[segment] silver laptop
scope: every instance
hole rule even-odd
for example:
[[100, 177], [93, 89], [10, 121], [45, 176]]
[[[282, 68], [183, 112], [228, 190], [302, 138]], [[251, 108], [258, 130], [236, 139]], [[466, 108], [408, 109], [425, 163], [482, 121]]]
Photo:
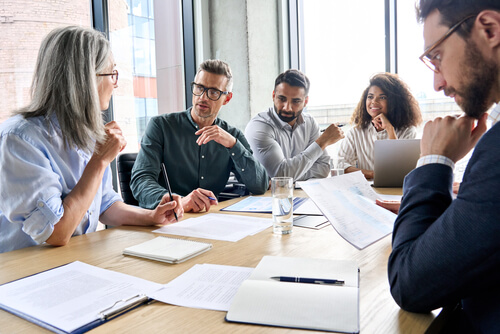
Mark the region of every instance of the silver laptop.
[[374, 142], [374, 178], [373, 187], [402, 187], [404, 178], [409, 172], [415, 168], [420, 155], [420, 139], [409, 139], [405, 140], [378, 140]]

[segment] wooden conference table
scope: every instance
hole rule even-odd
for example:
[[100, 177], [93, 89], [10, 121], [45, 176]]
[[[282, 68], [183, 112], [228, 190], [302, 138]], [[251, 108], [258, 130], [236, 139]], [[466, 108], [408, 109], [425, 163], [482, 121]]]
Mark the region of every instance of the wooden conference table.
[[[209, 240], [213, 245], [213, 249], [183, 263], [174, 265], [121, 255], [123, 249], [158, 236], [150, 232], [156, 227], [119, 227], [75, 237], [65, 247], [36, 246], [0, 254], [0, 284], [30, 275], [77, 260], [99, 267], [123, 273], [164, 284], [174, 279], [197, 263], [205, 263], [251, 267], [255, 267], [264, 255], [350, 260], [356, 261], [360, 269], [360, 319], [361, 333], [424, 333], [434, 318], [436, 314], [417, 314], [405, 312], [399, 308], [390, 295], [387, 274], [387, 262], [391, 249], [391, 235], [360, 251], [345, 241], [330, 225], [320, 230], [295, 227], [291, 235], [281, 236], [272, 234], [272, 227], [253, 236], [249, 236], [235, 243], [223, 241]], [[90, 333], [256, 333], [267, 332], [280, 333], [297, 332], [310, 333], [311, 331], [230, 323], [224, 322], [225, 312], [187, 308], [157, 302], [133, 310], [94, 329]], [[49, 333], [49, 331], [0, 309], [0, 333]], [[220, 209], [240, 200], [239, 199], [223, 202], [209, 211], [218, 213]], [[400, 189], [384, 189], [383, 193], [400, 193]], [[306, 196], [301, 190], [296, 190], [294, 196]], [[184, 219], [195, 216], [195, 214], [186, 214]], [[270, 215], [260, 214], [258, 216], [270, 217]]]

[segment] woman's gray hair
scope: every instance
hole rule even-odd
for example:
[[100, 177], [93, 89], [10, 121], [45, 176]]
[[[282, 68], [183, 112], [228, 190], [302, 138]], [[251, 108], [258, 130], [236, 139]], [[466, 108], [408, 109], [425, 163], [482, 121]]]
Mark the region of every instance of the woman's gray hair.
[[95, 143], [103, 140], [105, 136], [103, 119], [99, 101], [98, 84], [104, 79], [95, 75], [109, 69], [112, 64], [111, 49], [108, 41], [103, 34], [93, 29], [73, 26], [56, 29], [49, 33], [43, 41], [39, 51], [31, 88], [31, 102], [25, 107], [16, 112], [26, 118], [32, 117], [43, 116], [47, 119], [54, 115], [57, 117], [65, 144], [70, 148], [75, 146], [90, 153], [94, 149]]

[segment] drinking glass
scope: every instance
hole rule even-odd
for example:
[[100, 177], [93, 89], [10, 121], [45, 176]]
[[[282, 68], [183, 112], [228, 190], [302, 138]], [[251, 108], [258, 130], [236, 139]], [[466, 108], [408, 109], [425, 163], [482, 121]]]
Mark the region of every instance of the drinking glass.
[[293, 222], [293, 177], [275, 177], [271, 179], [272, 189], [272, 204], [273, 226], [273, 233], [278, 234], [288, 234], [292, 232]]

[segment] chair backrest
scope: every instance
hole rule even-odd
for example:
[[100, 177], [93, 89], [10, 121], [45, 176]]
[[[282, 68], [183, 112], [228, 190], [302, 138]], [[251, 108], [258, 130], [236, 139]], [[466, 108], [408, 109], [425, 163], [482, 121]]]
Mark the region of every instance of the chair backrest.
[[120, 187], [122, 197], [125, 203], [138, 206], [138, 201], [134, 197], [130, 188], [131, 172], [137, 156], [137, 153], [122, 153], [117, 158], [117, 168]]
[[219, 195], [218, 199], [219, 201], [223, 201], [244, 196], [249, 195], [249, 192], [245, 185], [241, 183], [236, 179], [235, 175], [231, 172], [227, 183], [225, 188]]

